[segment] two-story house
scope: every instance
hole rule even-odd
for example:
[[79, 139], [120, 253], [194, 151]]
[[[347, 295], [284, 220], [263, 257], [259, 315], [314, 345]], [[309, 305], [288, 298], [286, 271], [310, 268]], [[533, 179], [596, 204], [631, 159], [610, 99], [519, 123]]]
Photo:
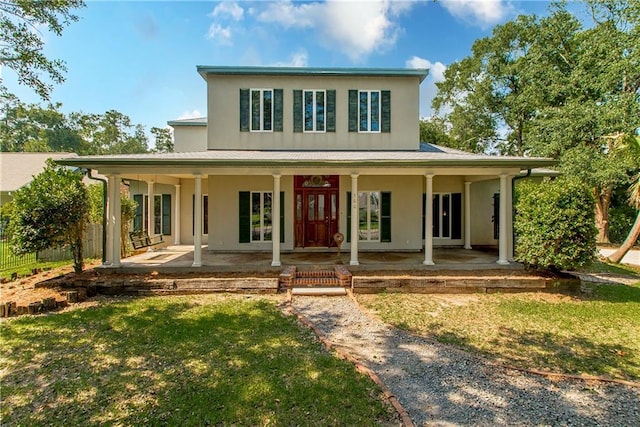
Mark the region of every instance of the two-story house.
[[419, 86], [429, 71], [420, 69], [242, 67], [198, 66], [197, 70], [207, 83], [207, 118], [169, 121], [175, 132], [175, 153], [101, 156], [87, 156], [64, 160], [65, 164], [95, 169], [109, 178], [108, 264], [120, 266], [119, 248], [120, 234], [117, 189], [121, 180], [129, 180], [132, 196], [139, 204], [133, 227], [164, 235], [167, 242], [194, 245], [194, 267], [202, 265], [202, 251], [216, 252], [243, 251], [271, 251], [273, 266], [280, 266], [280, 253], [334, 247], [336, 232], [345, 236], [341, 248], [350, 251], [350, 263], [357, 266], [359, 251], [424, 251], [424, 265], [434, 264], [433, 246], [498, 246], [498, 263], [507, 264], [512, 256], [512, 179], [534, 168], [554, 164], [550, 159], [478, 155], [436, 146], [419, 140]]

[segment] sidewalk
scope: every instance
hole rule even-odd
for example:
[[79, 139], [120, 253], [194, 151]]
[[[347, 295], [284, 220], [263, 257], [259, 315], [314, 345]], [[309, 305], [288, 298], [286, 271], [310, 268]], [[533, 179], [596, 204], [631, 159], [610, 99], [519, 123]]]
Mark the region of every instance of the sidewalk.
[[[636, 249], [631, 249], [623, 258], [621, 262], [625, 264], [629, 264], [637, 266], [640, 266], [640, 250]], [[599, 251], [602, 256], [606, 257], [612, 254], [617, 249], [611, 248], [600, 248]]]

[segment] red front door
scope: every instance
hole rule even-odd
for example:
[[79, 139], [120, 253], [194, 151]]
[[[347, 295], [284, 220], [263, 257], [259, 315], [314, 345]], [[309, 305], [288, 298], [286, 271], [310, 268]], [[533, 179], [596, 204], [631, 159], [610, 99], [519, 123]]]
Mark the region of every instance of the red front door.
[[[296, 247], [323, 247], [336, 246], [332, 236], [338, 231], [338, 188], [322, 188], [306, 187], [301, 188], [296, 188], [295, 195], [295, 241]], [[323, 182], [328, 182], [328, 180], [323, 180]]]

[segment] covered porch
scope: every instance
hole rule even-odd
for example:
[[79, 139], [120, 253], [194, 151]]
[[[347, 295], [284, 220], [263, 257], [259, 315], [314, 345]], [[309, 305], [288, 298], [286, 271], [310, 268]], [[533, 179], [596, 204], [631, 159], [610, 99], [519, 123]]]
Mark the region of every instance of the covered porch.
[[[339, 254], [337, 250], [295, 251], [281, 253], [281, 266], [272, 266], [272, 254], [268, 252], [240, 252], [218, 253], [209, 252], [205, 245], [201, 252], [201, 266], [197, 271], [208, 272], [278, 272], [287, 266], [295, 265], [302, 269], [322, 268], [336, 264], [348, 265], [350, 271], [373, 271], [386, 270], [400, 272], [418, 271], [426, 273], [446, 270], [457, 271], [478, 271], [501, 270], [507, 271], [523, 270], [523, 266], [517, 262], [503, 265], [496, 263], [497, 249], [433, 248], [433, 256], [437, 265], [424, 265], [424, 252], [366, 252], [360, 253], [358, 266], [349, 265], [350, 253], [343, 251]], [[172, 245], [159, 249], [138, 253], [123, 259], [116, 271], [128, 273], [142, 273], [155, 271], [161, 273], [180, 273], [193, 272], [194, 252], [192, 245]], [[110, 269], [114, 268], [108, 265], [103, 268]]]

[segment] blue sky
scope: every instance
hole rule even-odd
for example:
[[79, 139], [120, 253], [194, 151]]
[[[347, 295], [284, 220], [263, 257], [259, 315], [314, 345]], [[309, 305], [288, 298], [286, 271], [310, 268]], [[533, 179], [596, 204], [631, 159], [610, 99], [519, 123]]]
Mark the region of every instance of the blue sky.
[[[172, 2], [168, 1], [142, 1], [128, 2], [87, 0], [87, 7], [79, 11], [80, 20], [66, 28], [61, 38], [44, 32], [46, 43], [45, 53], [50, 57], [64, 60], [67, 65], [66, 81], [53, 90], [52, 101], [62, 103], [64, 112], [102, 113], [112, 108], [130, 116], [133, 122], [145, 125], [148, 129], [153, 126], [164, 127], [168, 120], [206, 116], [206, 85], [196, 70], [196, 65], [346, 67], [425, 67], [430, 69], [430, 75], [421, 86], [421, 116], [431, 115], [430, 101], [436, 90], [433, 82], [441, 78], [446, 66], [469, 55], [474, 40], [491, 34], [492, 28], [523, 13], [547, 14], [548, 1], [465, 0], [377, 1], [223, 1]], [[18, 86], [14, 73], [6, 69], [1, 71], [5, 85], [25, 102], [41, 102], [30, 89]]]

